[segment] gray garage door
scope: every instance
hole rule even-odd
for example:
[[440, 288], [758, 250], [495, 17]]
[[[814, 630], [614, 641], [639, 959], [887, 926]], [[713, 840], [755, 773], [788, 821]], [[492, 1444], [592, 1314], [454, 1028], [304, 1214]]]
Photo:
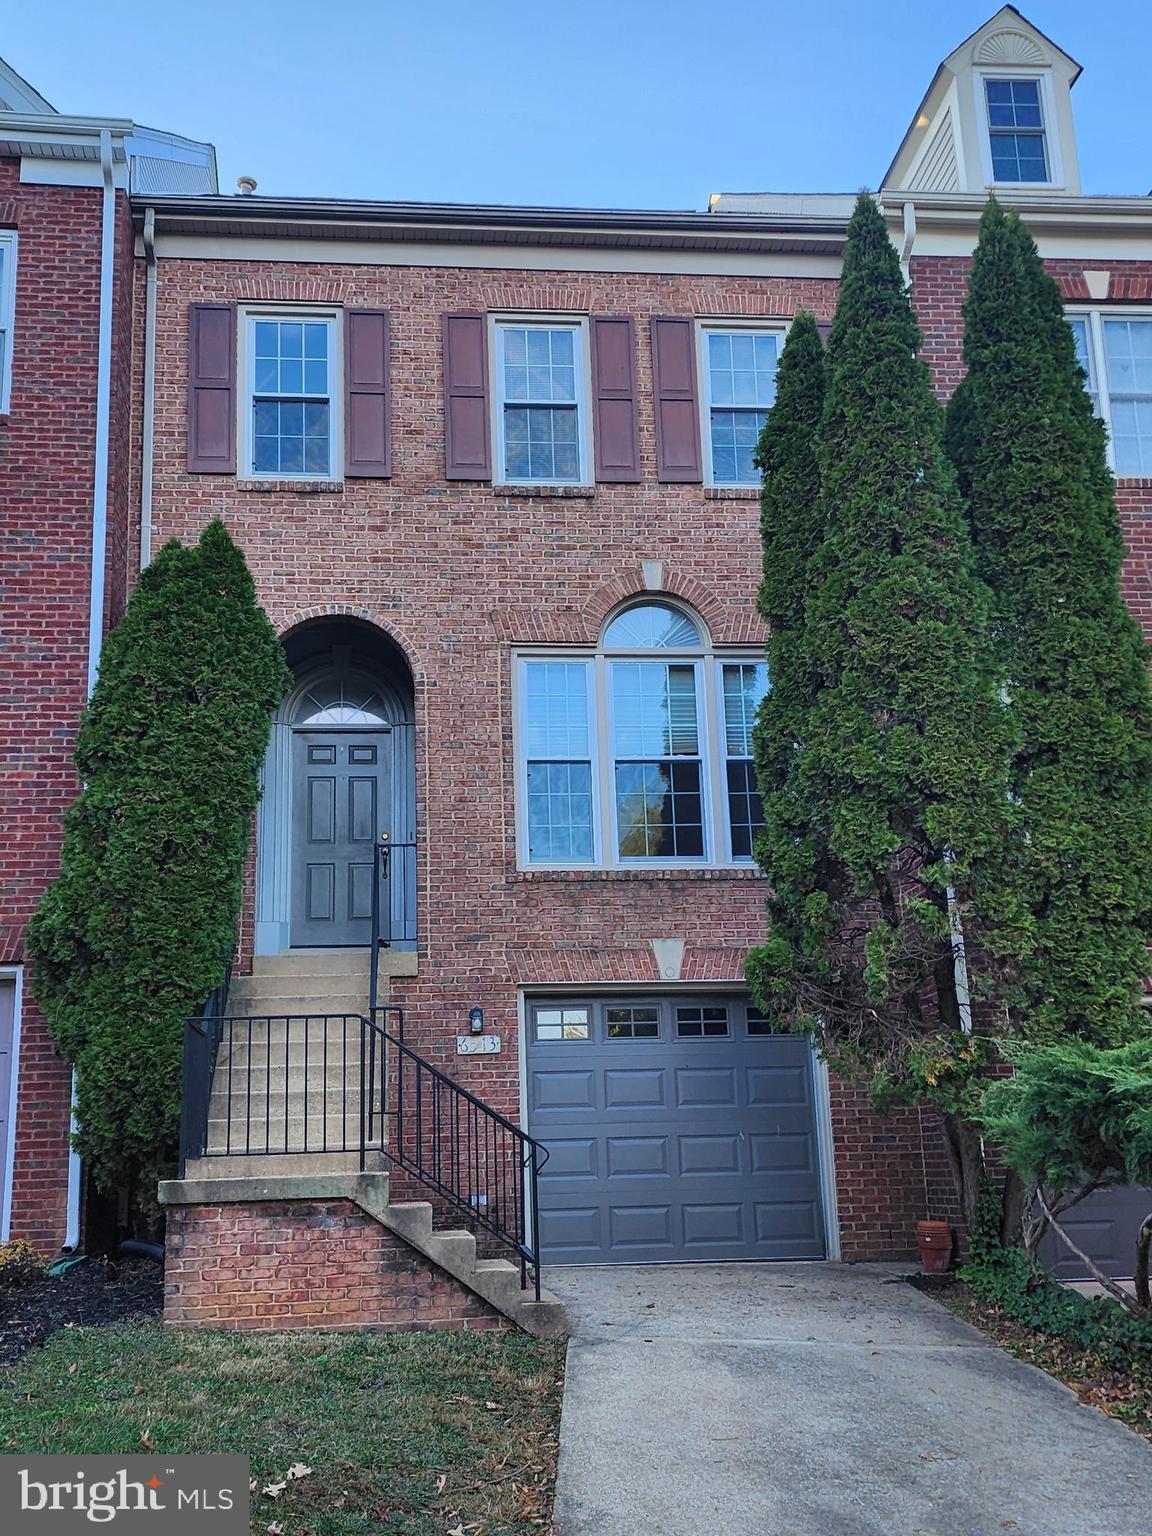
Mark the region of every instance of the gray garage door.
[[[1152, 1210], [1152, 1190], [1125, 1186], [1101, 1191], [1070, 1210], [1061, 1222], [1070, 1237], [1109, 1277], [1126, 1279], [1132, 1276], [1136, 1237], [1141, 1224]], [[1087, 1269], [1054, 1235], [1049, 1234], [1041, 1245], [1040, 1256], [1047, 1267], [1061, 1279], [1089, 1278]]]
[[529, 1127], [551, 1153], [540, 1186], [542, 1255], [551, 1264], [823, 1258], [825, 1251], [810, 1047], [804, 1039], [778, 1033], [745, 999], [721, 996], [539, 1000], [530, 1004], [528, 1039]]

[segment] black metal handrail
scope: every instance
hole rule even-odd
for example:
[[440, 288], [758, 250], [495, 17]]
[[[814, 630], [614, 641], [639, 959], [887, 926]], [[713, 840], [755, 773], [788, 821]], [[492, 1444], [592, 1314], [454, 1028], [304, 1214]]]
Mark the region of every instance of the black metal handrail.
[[219, 1023], [226, 1011], [233, 968], [229, 962], [220, 984], [209, 994], [200, 1017], [185, 1020], [183, 1048], [183, 1079], [179, 1149], [179, 1177], [184, 1177], [186, 1159], [203, 1155], [206, 1142], [212, 1084], [219, 1042]]
[[[374, 843], [371, 918], [369, 1015], [374, 1017], [379, 1001], [380, 949], [392, 947], [396, 939], [395, 907], [399, 906], [401, 938], [407, 940], [415, 939], [414, 915], [410, 912], [409, 889], [414, 884], [416, 840], [394, 841], [386, 834]], [[393, 881], [390, 877], [398, 872], [399, 879]]]
[[414, 1177], [447, 1205], [517, 1254], [522, 1287], [527, 1285], [530, 1266], [536, 1299], [540, 1298], [538, 1175], [549, 1155], [539, 1142], [404, 1043], [402, 1009], [387, 1007], [372, 1020], [360, 1014], [206, 1015], [186, 1021], [184, 1099], [181, 1140], [181, 1177], [190, 1158], [356, 1152], [361, 1171], [372, 1153]]
[[[369, 1052], [369, 1089], [379, 1073], [387, 1082], [385, 1114], [390, 1123], [380, 1149], [392, 1164], [409, 1173], [481, 1229], [517, 1253], [523, 1287], [531, 1266], [535, 1299], [540, 1300], [539, 1174], [550, 1154], [538, 1141], [405, 1043], [403, 1009], [388, 1007], [377, 1010]], [[378, 1022], [379, 1016], [397, 1021], [396, 1034]]]

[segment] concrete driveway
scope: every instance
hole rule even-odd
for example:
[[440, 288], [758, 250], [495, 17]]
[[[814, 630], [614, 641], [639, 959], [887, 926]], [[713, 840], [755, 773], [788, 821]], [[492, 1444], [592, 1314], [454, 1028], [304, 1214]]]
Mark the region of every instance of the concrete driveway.
[[547, 1284], [567, 1303], [571, 1329], [555, 1516], [558, 1536], [1011, 1536], [1147, 1536], [1152, 1526], [1152, 1446], [1039, 1371], [1015, 1361], [929, 1298], [897, 1280], [904, 1270], [880, 1265], [759, 1264], [551, 1270]]

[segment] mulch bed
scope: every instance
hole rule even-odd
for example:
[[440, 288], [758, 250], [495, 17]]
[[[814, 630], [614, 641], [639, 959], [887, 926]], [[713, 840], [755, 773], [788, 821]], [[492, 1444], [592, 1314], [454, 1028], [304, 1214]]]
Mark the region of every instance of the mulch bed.
[[913, 1276], [911, 1282], [967, 1322], [979, 1329], [1008, 1353], [1051, 1374], [1075, 1391], [1080, 1401], [1108, 1413], [1147, 1438], [1152, 1439], [1152, 1385], [1128, 1373], [1117, 1372], [1080, 1347], [1037, 1332], [1007, 1315], [998, 1307], [981, 1299], [962, 1283], [950, 1276], [932, 1277]]
[[0, 1364], [10, 1364], [64, 1327], [109, 1325], [129, 1318], [160, 1316], [163, 1303], [163, 1265], [149, 1258], [114, 1261], [89, 1259], [55, 1276], [47, 1276], [26, 1286], [0, 1291]]

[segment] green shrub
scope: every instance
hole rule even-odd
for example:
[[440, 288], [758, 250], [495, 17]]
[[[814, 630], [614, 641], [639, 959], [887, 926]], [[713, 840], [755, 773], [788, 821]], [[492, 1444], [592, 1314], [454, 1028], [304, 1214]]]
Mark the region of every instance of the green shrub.
[[31, 1284], [45, 1275], [47, 1271], [48, 1261], [31, 1243], [20, 1238], [0, 1244], [0, 1289], [10, 1289]]
[[944, 1109], [967, 1208], [980, 1152], [970, 1119], [971, 1084], [986, 1061], [985, 1043], [965, 1031], [955, 983], [953, 925], [958, 912], [973, 947], [983, 938], [982, 883], [999, 854], [1010, 809], [1006, 778], [1010, 742], [987, 636], [988, 595], [974, 570], [969, 530], [941, 440], [942, 414], [919, 350], [920, 334], [888, 230], [874, 199], [862, 195], [849, 225], [836, 318], [823, 363], [807, 323], [785, 349], [778, 397], [761, 441], [765, 570], [759, 608], [775, 634], [771, 654], [781, 695], [769, 694], [757, 723], [756, 757], [766, 816], [754, 852], [769, 881], [767, 938], [747, 959], [747, 978], [757, 998], [790, 1028], [810, 1031], [836, 1069], [870, 1079], [878, 1096], [934, 1100]]
[[259, 606], [243, 556], [218, 520], [209, 526], [194, 549], [170, 541], [142, 575], [122, 620], [105, 642], [97, 685], [78, 734], [75, 762], [84, 787], [65, 820], [61, 870], [31, 922], [28, 939], [35, 992], [60, 1050], [77, 1070], [77, 1146], [102, 1190], [122, 1192], [141, 1209], [173, 1162], [179, 1126], [183, 1021], [222, 979], [235, 944], [243, 875], [271, 713], [292, 682], [272, 626]]
[[1124, 1312], [1115, 1302], [1103, 1297], [1090, 1298], [1068, 1289], [1029, 1260], [1022, 1247], [1002, 1247], [993, 1243], [981, 1246], [958, 1271], [958, 1276], [981, 1299], [999, 1307], [1010, 1317], [1034, 1331], [1093, 1353], [1107, 1367], [1152, 1383], [1152, 1315], [1136, 1315]]

